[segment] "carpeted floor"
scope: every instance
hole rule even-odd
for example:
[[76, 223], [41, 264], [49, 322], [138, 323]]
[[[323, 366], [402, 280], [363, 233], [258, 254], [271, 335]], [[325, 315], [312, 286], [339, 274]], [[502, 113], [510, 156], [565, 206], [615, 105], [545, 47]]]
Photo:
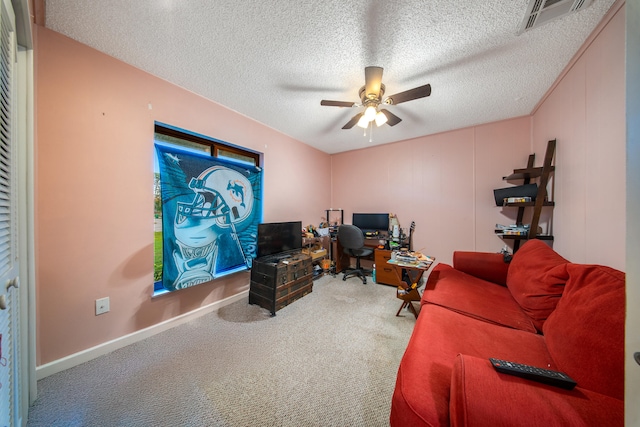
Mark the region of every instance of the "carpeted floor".
[[326, 276], [314, 281], [313, 292], [281, 310], [272, 318], [265, 309], [239, 301], [197, 319], [38, 382], [39, 397], [29, 412], [28, 426], [296, 426], [387, 426], [397, 367], [415, 323], [414, 315], [404, 309], [399, 317], [394, 316], [401, 303], [395, 296], [395, 287], [369, 283], [364, 286], [358, 278], [343, 280]]

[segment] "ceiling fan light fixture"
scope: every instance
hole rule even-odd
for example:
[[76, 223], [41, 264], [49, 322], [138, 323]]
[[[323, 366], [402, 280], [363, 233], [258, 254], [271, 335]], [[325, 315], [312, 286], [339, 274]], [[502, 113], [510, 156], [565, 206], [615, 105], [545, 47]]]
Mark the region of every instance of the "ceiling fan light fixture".
[[[431, 85], [428, 84], [404, 91], [384, 98], [385, 90], [385, 85], [381, 83], [383, 71], [383, 67], [372, 66], [370, 67], [365, 67], [365, 85], [360, 88], [358, 92], [361, 103], [357, 104], [353, 102], [325, 100], [321, 100], [321, 106], [350, 107], [364, 107], [364, 111], [362, 111], [353, 116], [341, 129], [350, 129], [357, 125], [365, 130], [369, 127], [373, 128], [373, 121], [379, 127], [385, 124], [389, 126], [395, 126], [403, 120], [384, 107], [391, 105], [395, 105], [414, 100], [430, 96], [431, 92]], [[536, 0], [539, 1], [570, 1], [568, 0]], [[570, 0], [573, 1], [593, 1], [591, 0]]]
[[376, 115], [375, 120], [376, 124], [378, 127], [386, 123], [388, 120], [387, 116], [383, 113], [382, 112], [378, 112]]
[[377, 110], [376, 110], [375, 106], [370, 105], [365, 109], [364, 116], [362, 116], [368, 120], [366, 121], [373, 121], [376, 117]]
[[370, 120], [369, 121], [366, 117], [366, 115], [362, 115], [360, 119], [358, 120], [357, 125], [358, 126], [364, 129], [365, 129], [369, 126]]

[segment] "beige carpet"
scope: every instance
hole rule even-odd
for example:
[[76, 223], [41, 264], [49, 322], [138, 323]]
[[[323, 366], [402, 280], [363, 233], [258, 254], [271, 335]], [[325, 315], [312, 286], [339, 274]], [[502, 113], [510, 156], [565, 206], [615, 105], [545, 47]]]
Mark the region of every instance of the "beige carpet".
[[313, 292], [281, 310], [272, 318], [268, 312], [243, 300], [173, 329], [39, 381], [39, 397], [30, 409], [28, 426], [381, 426], [388, 425], [389, 410], [398, 364], [415, 323], [413, 315], [404, 309], [401, 317], [394, 316], [401, 302], [395, 298], [395, 288], [371, 283], [364, 286], [358, 278], [343, 280], [326, 276], [314, 281]]

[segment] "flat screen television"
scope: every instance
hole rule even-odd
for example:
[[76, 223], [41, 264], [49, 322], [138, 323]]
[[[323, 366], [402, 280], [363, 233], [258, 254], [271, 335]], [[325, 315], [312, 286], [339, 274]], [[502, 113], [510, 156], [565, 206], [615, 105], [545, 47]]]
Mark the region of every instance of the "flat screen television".
[[353, 213], [352, 224], [360, 228], [363, 232], [384, 231], [389, 231], [389, 213]]
[[259, 258], [267, 256], [295, 250], [302, 248], [302, 221], [295, 221], [293, 222], [263, 223], [258, 225], [257, 248], [257, 257]]

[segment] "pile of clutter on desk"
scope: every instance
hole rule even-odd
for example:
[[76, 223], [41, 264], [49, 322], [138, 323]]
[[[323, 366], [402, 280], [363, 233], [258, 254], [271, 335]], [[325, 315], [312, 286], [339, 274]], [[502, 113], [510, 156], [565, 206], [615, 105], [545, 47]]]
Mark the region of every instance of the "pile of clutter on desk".
[[419, 268], [428, 268], [435, 260], [435, 258], [425, 255], [418, 251], [409, 251], [405, 249], [402, 249], [398, 251], [393, 251], [391, 255], [391, 260], [401, 265], [405, 265], [414, 267]]

